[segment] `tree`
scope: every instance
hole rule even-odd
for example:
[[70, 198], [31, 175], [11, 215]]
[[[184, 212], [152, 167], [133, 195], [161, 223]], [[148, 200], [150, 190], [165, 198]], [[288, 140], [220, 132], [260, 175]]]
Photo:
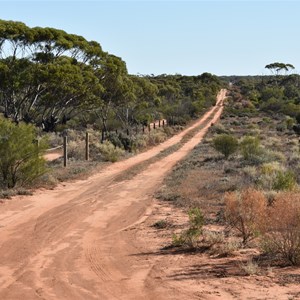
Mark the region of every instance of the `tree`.
[[213, 141], [213, 145], [216, 150], [224, 155], [225, 158], [228, 159], [230, 155], [231, 155], [236, 152], [236, 151], [238, 148], [238, 140], [234, 137], [230, 135], [224, 134], [217, 136]]
[[54, 130], [56, 124], [64, 120], [77, 109], [90, 109], [87, 104], [94, 105], [96, 96], [102, 88], [93, 68], [95, 61], [101, 61], [106, 55], [99, 44], [93, 41], [88, 42], [82, 37], [52, 28], [29, 28], [24, 23], [0, 20], [0, 104], [4, 109], [5, 116], [17, 122], [23, 121], [43, 125], [46, 130]]
[[287, 72], [296, 68], [293, 65], [288, 63], [288, 64], [276, 62], [274, 63], [272, 63], [265, 66], [265, 68], [269, 69], [270, 71], [276, 75], [278, 75], [283, 71]]
[[32, 125], [28, 125], [21, 123], [17, 125], [6, 119], [0, 119], [0, 181], [2, 186], [9, 188], [13, 188], [18, 184], [22, 185], [30, 183], [35, 179], [45, 172], [45, 160], [41, 157], [46, 145], [44, 140], [40, 140], [39, 144], [35, 143], [37, 139], [34, 127]]

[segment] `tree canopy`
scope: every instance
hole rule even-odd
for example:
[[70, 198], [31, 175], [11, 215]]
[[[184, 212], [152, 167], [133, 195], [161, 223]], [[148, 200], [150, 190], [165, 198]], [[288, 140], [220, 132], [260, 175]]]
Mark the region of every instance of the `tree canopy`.
[[215, 96], [221, 85], [220, 80], [214, 75], [207, 73], [197, 76], [168, 75], [150, 76], [138, 76], [128, 74], [126, 64], [121, 58], [103, 51], [100, 44], [95, 41], [87, 41], [84, 37], [53, 28], [29, 27], [20, 22], [0, 20], [0, 113], [17, 123], [22, 121], [40, 126], [47, 131], [56, 130], [58, 125], [63, 125], [72, 119], [78, 119], [82, 123], [98, 123], [103, 131], [108, 131], [113, 123], [119, 122], [119, 127], [128, 128], [134, 124], [147, 122], [161, 116], [172, 119], [173, 123], [181, 123], [197, 115], [206, 107], [214, 103]]

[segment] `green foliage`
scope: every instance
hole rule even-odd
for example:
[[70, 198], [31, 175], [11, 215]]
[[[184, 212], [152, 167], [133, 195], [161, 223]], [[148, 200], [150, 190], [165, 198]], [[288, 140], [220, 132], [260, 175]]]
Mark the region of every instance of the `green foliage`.
[[269, 64], [264, 67], [274, 72], [277, 76], [280, 72], [284, 71], [287, 72], [296, 68], [293, 65], [288, 63], [288, 64], [276, 62]]
[[[197, 76], [168, 75], [150, 76], [137, 76], [128, 74], [125, 62], [117, 56], [103, 52], [100, 44], [94, 41], [88, 41], [83, 37], [53, 28], [29, 27], [22, 23], [18, 22], [0, 20], [0, 110], [6, 117], [18, 122], [22, 121], [34, 124], [49, 132], [62, 130], [71, 126], [80, 127], [92, 124], [104, 132], [103, 137], [110, 131], [118, 129], [129, 130], [136, 126], [164, 118], [172, 125], [185, 125], [190, 119], [198, 116], [206, 108], [215, 104], [215, 98], [222, 84], [217, 76], [207, 73]], [[119, 139], [125, 149], [130, 151], [132, 147], [131, 142]], [[113, 143], [118, 143], [115, 138], [111, 138]]]
[[193, 208], [188, 211], [189, 221], [189, 228], [178, 235], [174, 234], [173, 237], [173, 245], [176, 246], [186, 246], [191, 248], [195, 248], [197, 245], [198, 240], [201, 234], [202, 234], [204, 222], [204, 217], [200, 209], [198, 208]]
[[225, 158], [228, 159], [230, 155], [234, 154], [237, 151], [238, 147], [238, 140], [233, 136], [225, 134], [224, 134], [217, 136], [213, 141], [213, 145], [216, 150], [224, 155]]
[[260, 156], [261, 152], [260, 142], [258, 138], [257, 137], [247, 136], [245, 137], [244, 137], [240, 143], [240, 149], [244, 159], [249, 161], [253, 161], [254, 160], [258, 157]]
[[161, 219], [161, 220], [156, 221], [152, 226], [158, 229], [163, 229], [167, 227], [168, 227], [169, 223], [168, 224], [167, 220], [165, 220]]
[[33, 126], [27, 125], [21, 123], [17, 125], [5, 119], [0, 119], [0, 178], [2, 187], [12, 188], [17, 185], [22, 185], [29, 184], [42, 174], [45, 172], [45, 162], [41, 155], [45, 149], [46, 145], [44, 140], [41, 140], [38, 146], [36, 142], [37, 137]]
[[101, 154], [106, 161], [114, 162], [118, 161], [121, 156], [124, 155], [124, 150], [118, 147], [115, 147], [111, 142], [107, 141], [106, 140], [103, 144], [99, 144], [98, 147]]
[[291, 171], [289, 170], [285, 171], [279, 170], [277, 173], [273, 183], [273, 189], [278, 191], [279, 190], [292, 190], [294, 189], [296, 185], [296, 181], [295, 174]]

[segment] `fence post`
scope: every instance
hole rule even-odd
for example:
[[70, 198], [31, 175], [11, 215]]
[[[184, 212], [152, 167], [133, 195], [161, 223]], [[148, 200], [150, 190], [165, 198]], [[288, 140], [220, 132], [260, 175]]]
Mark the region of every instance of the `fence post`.
[[63, 140], [64, 150], [64, 167], [68, 166], [67, 165], [68, 157], [68, 135], [67, 131], [64, 131], [63, 134], [63, 138], [64, 142]]
[[86, 132], [86, 143], [85, 154], [85, 158], [88, 162], [89, 158], [89, 134], [90, 133]]
[[103, 144], [105, 139], [105, 135], [104, 130], [102, 130], [101, 135], [101, 143]]
[[65, 168], [67, 165], [67, 136], [65, 133], [63, 136], [63, 156], [64, 160], [63, 158], [63, 164]]
[[160, 128], [161, 126], [161, 120], [159, 118], [159, 123], [158, 124]]
[[164, 128], [165, 124], [165, 120], [163, 120], [162, 125]]
[[156, 129], [156, 125], [154, 120], [153, 127], [153, 129]]

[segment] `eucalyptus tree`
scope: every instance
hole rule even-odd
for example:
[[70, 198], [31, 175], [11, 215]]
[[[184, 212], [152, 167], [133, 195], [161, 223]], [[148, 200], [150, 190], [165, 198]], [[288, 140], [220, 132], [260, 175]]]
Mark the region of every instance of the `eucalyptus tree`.
[[160, 117], [159, 114], [159, 107], [161, 103], [160, 99], [158, 95], [158, 87], [153, 83], [145, 76], [133, 76], [132, 74], [131, 79], [134, 85], [134, 89], [135, 101], [130, 102], [130, 116], [129, 120], [130, 120], [132, 124], [140, 124], [147, 125], [151, 121]]
[[93, 68], [93, 62], [101, 60], [106, 55], [98, 43], [93, 41], [87, 41], [82, 37], [52, 28], [29, 28], [24, 23], [9, 21], [0, 21], [0, 105], [6, 117], [10, 117], [17, 122], [24, 120], [28, 122], [40, 123], [52, 130], [55, 124], [67, 113], [73, 112], [77, 108], [81, 107], [95, 100], [95, 95], [104, 89]]
[[296, 68], [291, 64], [288, 63], [288, 64], [276, 62], [274, 63], [272, 63], [265, 66], [265, 68], [269, 69], [274, 75], [279, 75], [283, 70], [285, 73], [285, 74], [290, 71]]
[[96, 101], [97, 107], [94, 112], [100, 118], [102, 125], [102, 131], [103, 133], [102, 140], [104, 139], [104, 135], [108, 132], [108, 116], [119, 117], [117, 112], [131, 101], [134, 99], [133, 88], [133, 84], [128, 75], [125, 62], [119, 57], [107, 53], [100, 59], [95, 59], [92, 64], [93, 66], [95, 75], [103, 87], [103, 89], [97, 94], [98, 100]]

